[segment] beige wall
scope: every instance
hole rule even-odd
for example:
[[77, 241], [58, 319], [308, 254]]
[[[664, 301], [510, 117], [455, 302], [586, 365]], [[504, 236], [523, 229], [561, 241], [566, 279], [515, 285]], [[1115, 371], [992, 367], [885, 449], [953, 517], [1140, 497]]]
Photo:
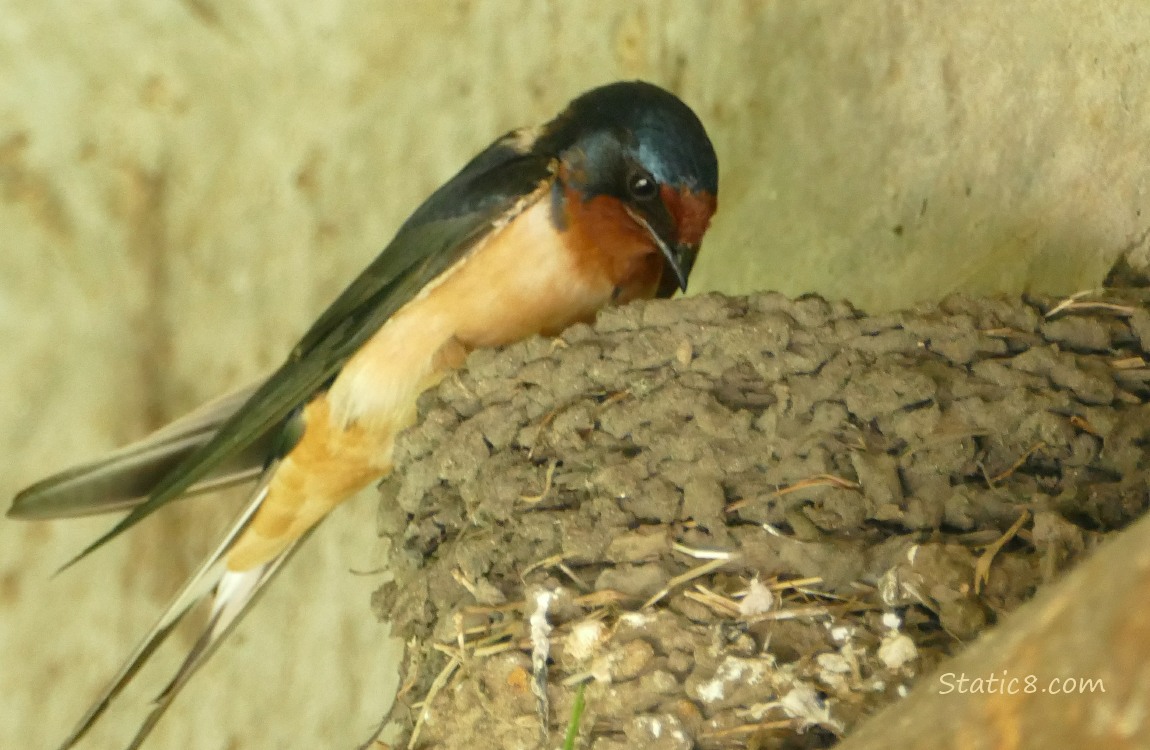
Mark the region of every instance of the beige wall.
[[[134, 437], [190, 406], [275, 364], [320, 308], [374, 255], [417, 202], [497, 133], [544, 119], [589, 85], [637, 76], [671, 86], [697, 108], [716, 141], [722, 169], [721, 210], [695, 277], [697, 289], [819, 291], [883, 309], [957, 288], [1070, 290], [1094, 285], [1117, 252], [1146, 247], [1147, 164], [1150, 158], [1150, 21], [1140, 0], [950, 4], [902, 0], [736, 2], [732, 0], [379, 2], [93, 0], [81, 3], [6, 0], [0, 6], [0, 376], [9, 397], [0, 401], [1, 497], [52, 469]], [[378, 578], [347, 573], [378, 567], [369, 500], [345, 510], [296, 561], [234, 643], [196, 680], [160, 731], [155, 747], [348, 747], [368, 734], [392, 678], [366, 599]], [[126, 540], [56, 579], [50, 573], [107, 524], [0, 524], [0, 746], [36, 748], [58, 740], [206, 546], [223, 516], [204, 501], [143, 525]], [[93, 748], [124, 735], [122, 726], [102, 728]]]

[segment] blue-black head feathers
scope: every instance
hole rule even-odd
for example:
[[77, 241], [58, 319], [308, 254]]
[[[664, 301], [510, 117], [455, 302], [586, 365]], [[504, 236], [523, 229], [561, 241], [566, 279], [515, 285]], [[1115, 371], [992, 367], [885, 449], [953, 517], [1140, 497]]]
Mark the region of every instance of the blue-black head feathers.
[[[659, 183], [716, 196], [718, 187], [718, 166], [713, 146], [700, 120], [688, 106], [673, 94], [655, 85], [639, 81], [613, 83], [588, 91], [572, 101], [566, 110], [549, 123], [535, 142], [533, 152], [561, 157], [575, 147], [585, 155], [580, 161], [591, 169], [612, 167], [612, 150], [620, 149], [648, 171]], [[608, 177], [591, 174], [587, 176], [594, 183], [597, 177]]]

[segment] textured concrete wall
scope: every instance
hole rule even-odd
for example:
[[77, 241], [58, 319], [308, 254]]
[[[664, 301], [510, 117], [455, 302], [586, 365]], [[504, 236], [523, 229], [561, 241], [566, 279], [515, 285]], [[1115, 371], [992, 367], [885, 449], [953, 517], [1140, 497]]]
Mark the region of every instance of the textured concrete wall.
[[[1145, 199], [1150, 138], [1150, 22], [1140, 2], [995, 3], [857, 2], [554, 2], [491, 0], [464, 2], [153, 1], [101, 0], [77, 3], [0, 0], [0, 381], [9, 397], [0, 401], [1, 496], [76, 457], [90, 457], [273, 365], [323, 305], [370, 259], [419, 200], [492, 137], [507, 128], [547, 118], [576, 92], [611, 79], [642, 77], [670, 86], [694, 104], [714, 135], [722, 166], [721, 211], [696, 274], [697, 289], [819, 291], [881, 309], [955, 288], [1068, 290], [1093, 285], [1118, 251], [1146, 248]], [[367, 733], [392, 679], [365, 601], [377, 580], [347, 572], [375, 568], [368, 503], [344, 510], [297, 560], [230, 647], [197, 679], [162, 728], [155, 747], [314, 746], [347, 747]], [[224, 516], [199, 501], [144, 525], [128, 539], [55, 580], [49, 573], [107, 524], [0, 524], [0, 746], [44, 747], [60, 737], [206, 546]], [[124, 735], [121, 725], [102, 728], [93, 748]]]

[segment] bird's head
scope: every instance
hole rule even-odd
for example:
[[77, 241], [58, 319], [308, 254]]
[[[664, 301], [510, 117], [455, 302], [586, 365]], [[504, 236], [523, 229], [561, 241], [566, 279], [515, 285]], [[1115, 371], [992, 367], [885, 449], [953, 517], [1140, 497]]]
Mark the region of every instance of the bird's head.
[[[677, 286], [684, 291], [703, 236], [716, 208], [718, 170], [715, 152], [703, 125], [693, 111], [676, 96], [652, 84], [637, 81], [615, 83], [594, 89], [573, 100], [566, 110], [542, 128], [534, 144], [534, 151], [551, 154], [558, 164], [558, 184], [564, 200], [580, 202], [600, 234], [630, 238], [631, 242], [599, 242], [624, 248], [616, 252], [661, 257], [662, 267], [657, 290], [660, 296], [669, 296]], [[580, 214], [569, 206], [566, 214]]]

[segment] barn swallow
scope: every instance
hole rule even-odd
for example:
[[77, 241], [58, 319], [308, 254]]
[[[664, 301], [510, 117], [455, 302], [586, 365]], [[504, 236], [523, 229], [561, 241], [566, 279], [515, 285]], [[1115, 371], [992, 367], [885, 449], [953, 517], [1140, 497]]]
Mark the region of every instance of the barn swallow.
[[184, 684], [217, 647], [296, 548], [334, 507], [390, 472], [395, 436], [416, 421], [416, 398], [477, 348], [500, 346], [535, 335], [554, 335], [575, 322], [591, 320], [603, 306], [684, 291], [702, 239], [717, 206], [717, 159], [705, 129], [693, 111], [673, 94], [646, 82], [619, 82], [585, 92], [546, 125], [512, 131], [491, 144], [417, 208], [374, 262], [321, 314], [278, 369], [262, 382], [211, 403], [106, 458], [52, 476], [18, 493], [8, 515], [27, 519], [58, 518], [127, 509], [129, 513], [73, 560], [78, 560], [174, 499], [242, 483], [254, 483], [251, 499], [218, 546], [193, 575], [60, 748], [71, 748], [88, 730], [190, 608], [201, 603], [211, 611], [204, 631], [128, 746], [137, 749]]

